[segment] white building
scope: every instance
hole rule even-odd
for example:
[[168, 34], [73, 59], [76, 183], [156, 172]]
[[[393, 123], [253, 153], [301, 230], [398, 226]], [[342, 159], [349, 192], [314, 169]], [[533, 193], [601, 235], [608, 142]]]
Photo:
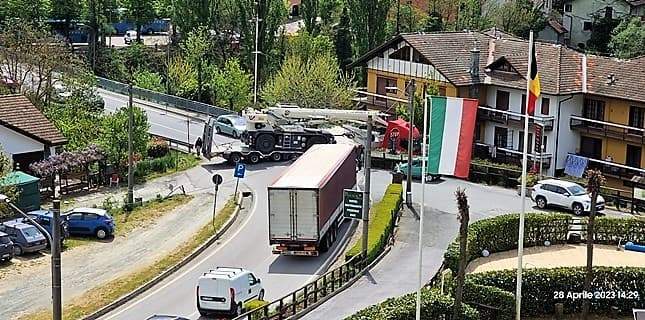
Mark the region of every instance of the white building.
[[55, 153], [57, 148], [67, 143], [67, 141], [48, 119], [25, 97], [21, 95], [5, 95], [0, 97], [0, 145], [5, 153], [11, 157], [14, 163], [14, 167], [19, 166], [21, 170], [27, 170], [30, 163], [41, 160]]

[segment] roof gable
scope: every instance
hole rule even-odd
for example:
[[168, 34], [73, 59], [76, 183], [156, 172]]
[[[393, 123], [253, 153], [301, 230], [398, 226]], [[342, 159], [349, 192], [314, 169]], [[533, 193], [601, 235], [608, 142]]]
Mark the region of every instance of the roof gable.
[[0, 96], [0, 124], [14, 131], [50, 146], [62, 145], [67, 143], [66, 139], [58, 130], [24, 95], [8, 95]]

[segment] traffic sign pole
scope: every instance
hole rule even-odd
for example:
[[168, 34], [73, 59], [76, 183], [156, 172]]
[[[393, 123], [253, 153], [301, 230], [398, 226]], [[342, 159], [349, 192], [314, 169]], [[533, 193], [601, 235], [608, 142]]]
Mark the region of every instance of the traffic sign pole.
[[236, 195], [238, 190], [239, 180], [245, 176], [245, 166], [243, 163], [238, 162], [236, 165], [234, 172], [234, 177], [236, 177], [237, 178], [234, 195]]
[[212, 223], [213, 227], [215, 227], [215, 223], [214, 222], [216, 213], [216, 209], [217, 197], [219, 186], [223, 181], [222, 175], [216, 174], [212, 176], [212, 181], [215, 185], [214, 190], [214, 202], [212, 218]]

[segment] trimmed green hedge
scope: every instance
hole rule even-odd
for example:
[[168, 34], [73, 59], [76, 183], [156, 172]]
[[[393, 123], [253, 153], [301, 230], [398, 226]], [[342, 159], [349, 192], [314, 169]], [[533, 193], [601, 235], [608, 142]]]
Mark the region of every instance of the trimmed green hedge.
[[472, 303], [475, 303], [500, 309], [495, 320], [513, 320], [515, 313], [515, 298], [514, 294], [496, 287], [478, 284], [467, 278], [464, 287], [463, 301], [470, 304], [476, 309], [479, 307]]
[[[508, 214], [477, 221], [469, 225], [468, 234], [468, 242], [467, 249], [469, 262], [481, 256], [482, 250], [487, 249], [490, 253], [501, 252], [516, 249], [518, 244], [519, 214]], [[568, 226], [571, 220], [570, 216], [565, 214], [551, 213], [527, 213], [525, 217], [525, 237], [524, 246], [527, 247], [543, 244], [545, 240], [549, 240], [552, 244], [565, 243], [567, 238]], [[457, 238], [448, 248], [444, 256], [445, 262], [447, 267], [456, 272], [458, 268], [459, 250], [459, 244]]]
[[[524, 316], [554, 314], [554, 304], [560, 302], [564, 304], [565, 313], [573, 313], [580, 312], [582, 305], [582, 299], [575, 300], [571, 297], [567, 298], [568, 293], [582, 293], [585, 273], [585, 267], [566, 267], [549, 269], [537, 268], [525, 269], [523, 273], [522, 302], [522, 311]], [[618, 307], [622, 314], [629, 314], [633, 308], [645, 306], [645, 268], [625, 267], [594, 267], [594, 274], [592, 282], [592, 292], [609, 294], [601, 298], [592, 300], [592, 310], [598, 313], [610, 313], [612, 305]], [[487, 286], [497, 287], [511, 294], [515, 292], [516, 270], [501, 270], [467, 275], [467, 280], [472, 283]], [[562, 292], [565, 298], [559, 299], [555, 298], [558, 292]], [[514, 310], [509, 310], [511, 318]], [[624, 297], [621, 293], [625, 293]]]
[[[396, 298], [390, 298], [379, 304], [368, 307], [345, 319], [348, 320], [379, 320], [383, 319], [392, 320], [410, 320], [415, 319], [416, 305], [416, 293], [412, 293]], [[421, 319], [440, 319], [440, 316], [445, 315], [448, 320], [451, 316], [454, 299], [447, 295], [441, 295], [439, 291], [435, 289], [427, 289], [423, 288], [421, 295]], [[464, 304], [462, 320], [474, 320], [479, 319], [479, 314], [474, 308]]]
[[[393, 220], [400, 207], [402, 200], [402, 184], [390, 184], [387, 188], [382, 200], [373, 206], [370, 211], [367, 256], [369, 262], [375, 259], [385, 246], [393, 230], [394, 224]], [[346, 261], [361, 253], [362, 239], [361, 238], [346, 254]]]
[[602, 216], [595, 219], [595, 229], [596, 237], [594, 242], [604, 244], [617, 244], [620, 240], [623, 244], [628, 241], [636, 243], [645, 243], [645, 221], [627, 218], [617, 218]]

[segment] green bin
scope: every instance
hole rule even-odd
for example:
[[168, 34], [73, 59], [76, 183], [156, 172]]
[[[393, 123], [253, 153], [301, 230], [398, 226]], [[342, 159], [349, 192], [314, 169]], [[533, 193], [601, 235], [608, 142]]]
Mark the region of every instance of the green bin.
[[0, 179], [0, 186], [16, 186], [19, 193], [19, 197], [15, 204], [25, 212], [36, 210], [40, 209], [40, 194], [39, 183], [40, 179], [20, 171], [15, 171]]

